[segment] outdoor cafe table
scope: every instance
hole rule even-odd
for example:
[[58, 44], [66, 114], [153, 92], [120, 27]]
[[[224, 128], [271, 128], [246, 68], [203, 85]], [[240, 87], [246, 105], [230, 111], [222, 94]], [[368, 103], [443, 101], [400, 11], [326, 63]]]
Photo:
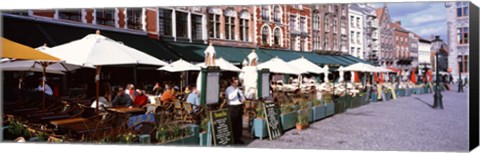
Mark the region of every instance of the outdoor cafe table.
[[133, 108], [127, 107], [117, 107], [113, 108], [108, 108], [107, 110], [114, 112], [115, 112], [123, 114], [133, 114], [145, 112], [145, 109], [144, 108], [140, 108], [132, 107]]
[[87, 120], [87, 119], [80, 117], [75, 117], [77, 118], [72, 118], [59, 120], [51, 121], [50, 123], [53, 125], [58, 127], [59, 126], [60, 126], [72, 123], [82, 122]]

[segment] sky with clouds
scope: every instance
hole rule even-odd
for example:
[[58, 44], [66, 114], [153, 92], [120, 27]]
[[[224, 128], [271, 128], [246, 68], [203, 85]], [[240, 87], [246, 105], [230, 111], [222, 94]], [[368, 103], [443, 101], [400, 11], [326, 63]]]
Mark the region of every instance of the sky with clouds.
[[[392, 22], [401, 21], [402, 27], [415, 33], [426, 39], [430, 39], [430, 35], [439, 35], [443, 40], [447, 41], [447, 14], [444, 2], [416, 2], [414, 3], [386, 3], [389, 11]], [[373, 7], [383, 7], [384, 3], [376, 3]]]

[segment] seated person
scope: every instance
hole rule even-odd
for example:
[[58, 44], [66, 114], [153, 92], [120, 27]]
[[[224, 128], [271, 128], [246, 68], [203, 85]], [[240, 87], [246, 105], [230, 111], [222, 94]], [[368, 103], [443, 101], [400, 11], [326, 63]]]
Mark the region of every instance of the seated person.
[[[100, 88], [100, 95], [104, 95], [99, 97], [99, 102], [101, 102], [97, 105], [99, 105], [99, 110], [105, 111], [106, 108], [112, 107], [112, 103], [111, 101], [109, 88], [110, 88], [109, 84], [104, 84], [104, 88]], [[92, 104], [91, 107], [96, 109], [97, 103], [96, 99]]]
[[[51, 87], [46, 83], [45, 84], [45, 94], [48, 96], [53, 96], [53, 91]], [[38, 91], [43, 91], [42, 81], [41, 83], [40, 81], [40, 85], [35, 89]]]
[[155, 85], [150, 93], [151, 94], [157, 96], [161, 94], [162, 92], [162, 88], [159, 82], [156, 82]]
[[137, 89], [136, 94], [137, 94], [134, 99], [132, 105], [134, 107], [143, 107], [147, 104], [150, 103], [149, 98], [148, 100], [148, 96], [145, 95], [144, 91], [140, 90]]
[[163, 105], [164, 104], [167, 102], [170, 102], [174, 100], [175, 99], [174, 92], [171, 86], [167, 84], [165, 87], [166, 87], [166, 89], [163, 93], [161, 97], [161, 101]]
[[124, 89], [123, 87], [119, 87], [118, 90], [117, 94], [113, 100], [113, 106], [116, 107], [127, 106], [125, 107], [131, 106], [132, 101], [131, 97], [127, 94], [126, 94]]
[[195, 86], [192, 86], [191, 89], [191, 93], [189, 94], [188, 95], [186, 102], [190, 103], [194, 106], [193, 107], [194, 112], [197, 112], [197, 106], [201, 105], [200, 104], [200, 101], [198, 93], [198, 91]]

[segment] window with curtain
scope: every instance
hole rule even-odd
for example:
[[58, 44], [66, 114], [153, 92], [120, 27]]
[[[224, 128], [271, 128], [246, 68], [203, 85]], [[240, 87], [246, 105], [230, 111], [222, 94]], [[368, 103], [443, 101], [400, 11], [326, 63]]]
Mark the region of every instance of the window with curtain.
[[245, 41], [250, 41], [248, 40], [249, 34], [249, 20], [247, 19], [240, 19], [240, 40]]
[[280, 5], [279, 7], [278, 5], [274, 7], [274, 22], [278, 22], [279, 24], [281, 21], [281, 19], [282, 15]]
[[329, 19], [327, 15], [325, 15], [324, 27], [324, 31], [327, 32], [329, 32], [329, 27], [330, 29], [329, 24]]
[[297, 25], [296, 27], [297, 23], [296, 24], [297, 20], [296, 22], [296, 16], [294, 15], [290, 15], [290, 24], [289, 22], [290, 27], [290, 31], [298, 31], [297, 29]]
[[262, 20], [264, 20], [268, 21], [270, 17], [270, 13], [269, 6], [262, 6], [261, 9], [261, 16]]
[[96, 24], [101, 25], [111, 26], [115, 26], [114, 21], [114, 19], [115, 9], [96, 9]]
[[300, 17], [300, 31], [303, 32], [307, 32], [306, 25], [306, 18], [304, 17]]
[[267, 26], [264, 26], [262, 29], [262, 44], [266, 45], [270, 44], [268, 42], [269, 30]]
[[296, 38], [295, 37], [291, 37], [290, 44], [290, 50], [296, 50]]
[[457, 28], [457, 40], [459, 44], [468, 44], [468, 37], [469, 29], [468, 27], [465, 27], [461, 28]]
[[226, 15], [229, 14], [234, 10], [227, 10], [225, 16], [224, 20], [225, 26], [225, 35], [227, 40], [234, 40], [235, 38], [235, 24], [234, 22], [235, 18], [234, 16]]
[[141, 8], [127, 8], [126, 12], [127, 22], [127, 28], [129, 29], [133, 29], [138, 30], [142, 28], [142, 24], [141, 20], [142, 10]]
[[159, 31], [160, 35], [168, 36], [172, 36], [173, 35], [172, 30], [172, 10], [164, 9], [158, 9], [158, 14], [159, 18], [158, 23], [159, 21]]
[[274, 31], [274, 44], [276, 45], [280, 45], [281, 39], [281, 32], [279, 28], [276, 28]]
[[210, 14], [208, 15], [209, 17], [209, 37], [216, 38], [220, 38], [220, 15], [216, 14]]

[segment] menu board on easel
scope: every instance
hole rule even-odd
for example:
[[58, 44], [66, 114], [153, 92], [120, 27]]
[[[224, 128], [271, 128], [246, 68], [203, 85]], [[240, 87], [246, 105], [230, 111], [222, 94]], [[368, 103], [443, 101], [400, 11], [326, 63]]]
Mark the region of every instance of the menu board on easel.
[[229, 115], [228, 109], [223, 109], [215, 111], [210, 111], [210, 120], [212, 124], [213, 144], [216, 145], [229, 145], [234, 143], [233, 140], [233, 136], [230, 118]]
[[278, 106], [273, 102], [266, 102], [263, 106], [264, 112], [266, 117], [265, 117], [267, 125], [267, 128], [270, 140], [272, 140], [281, 136], [282, 134], [282, 128], [280, 122], [280, 112]]

